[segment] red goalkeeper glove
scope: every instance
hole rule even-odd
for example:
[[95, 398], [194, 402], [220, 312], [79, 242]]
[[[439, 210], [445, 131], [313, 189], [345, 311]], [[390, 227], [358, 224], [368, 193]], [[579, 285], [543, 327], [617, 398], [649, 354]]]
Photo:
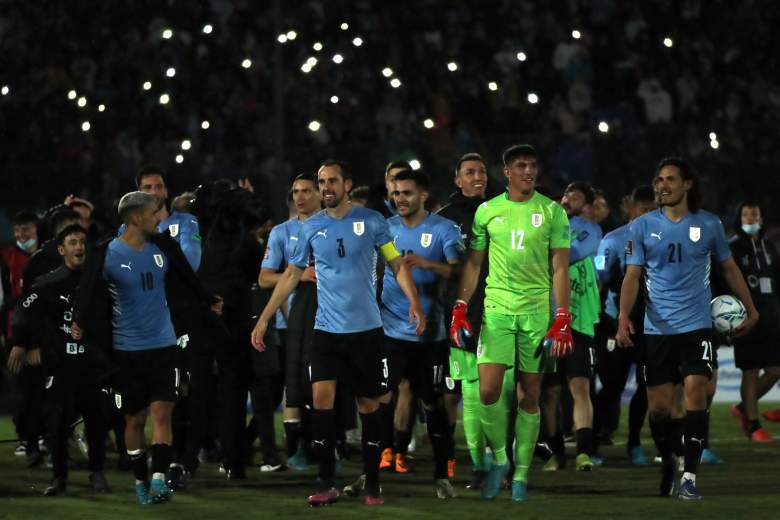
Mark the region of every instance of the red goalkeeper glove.
[[452, 310], [452, 319], [450, 329], [450, 337], [452, 344], [459, 348], [464, 348], [465, 344], [465, 338], [470, 338], [473, 334], [473, 330], [467, 316], [467, 312], [468, 308], [466, 302], [458, 299]]
[[572, 351], [574, 346], [571, 331], [571, 322], [572, 318], [568, 309], [564, 308], [558, 308], [556, 312], [554, 321], [547, 333], [544, 339], [543, 345], [549, 349], [550, 354], [554, 357], [564, 357], [569, 355]]

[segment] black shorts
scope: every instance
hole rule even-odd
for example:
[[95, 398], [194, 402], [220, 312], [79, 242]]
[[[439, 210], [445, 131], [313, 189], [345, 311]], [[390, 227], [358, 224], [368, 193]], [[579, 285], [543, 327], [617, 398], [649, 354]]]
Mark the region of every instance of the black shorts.
[[761, 369], [769, 367], [780, 367], [780, 319], [776, 308], [760, 308], [760, 321], [748, 335], [734, 339], [734, 355], [736, 367], [742, 370]]
[[115, 390], [115, 405], [126, 414], [134, 414], [148, 407], [151, 402], [160, 401], [173, 402], [177, 401], [177, 389], [180, 377], [180, 371], [177, 367], [179, 348], [175, 346], [136, 351], [115, 351], [115, 359], [119, 368], [117, 376], [117, 386]]
[[648, 387], [669, 383], [680, 384], [688, 375], [701, 375], [711, 379], [713, 371], [716, 367], [716, 346], [713, 340], [713, 333], [711, 329], [702, 329], [694, 331], [672, 335], [645, 335], [645, 375]]
[[570, 355], [557, 360], [557, 372], [562, 376], [569, 378], [579, 377], [592, 378], [595, 372], [596, 360], [596, 352], [593, 337], [572, 330], [572, 335], [574, 343], [574, 349]]
[[388, 381], [389, 369], [382, 353], [384, 334], [381, 328], [371, 330], [353, 333], [331, 333], [319, 330], [314, 330], [309, 369], [311, 383], [322, 381], [334, 380], [347, 387], [358, 397], [375, 398], [389, 391]]
[[389, 369], [388, 385], [390, 390], [395, 391], [402, 379], [408, 379], [413, 395], [427, 402], [432, 402], [445, 391], [445, 377], [449, 354], [449, 341], [433, 342], [411, 342], [385, 336], [383, 353]]

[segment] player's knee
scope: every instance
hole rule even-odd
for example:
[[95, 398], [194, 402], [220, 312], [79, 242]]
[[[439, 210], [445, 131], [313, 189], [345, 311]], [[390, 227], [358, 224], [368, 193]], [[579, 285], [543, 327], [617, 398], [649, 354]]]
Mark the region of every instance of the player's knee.
[[495, 404], [498, 400], [500, 396], [500, 388], [486, 388], [480, 387], [480, 402], [484, 405], [490, 405]]

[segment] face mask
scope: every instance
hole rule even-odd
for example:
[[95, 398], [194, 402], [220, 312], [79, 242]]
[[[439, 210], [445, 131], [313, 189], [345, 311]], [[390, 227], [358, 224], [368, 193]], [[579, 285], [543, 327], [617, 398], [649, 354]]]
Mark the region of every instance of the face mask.
[[19, 248], [26, 252], [29, 252], [35, 248], [37, 244], [37, 239], [33, 238], [31, 238], [24, 242], [21, 242], [17, 240], [16, 243]]
[[753, 224], [742, 224], [742, 229], [746, 234], [751, 235], [757, 235], [761, 228], [761, 224], [755, 223]]

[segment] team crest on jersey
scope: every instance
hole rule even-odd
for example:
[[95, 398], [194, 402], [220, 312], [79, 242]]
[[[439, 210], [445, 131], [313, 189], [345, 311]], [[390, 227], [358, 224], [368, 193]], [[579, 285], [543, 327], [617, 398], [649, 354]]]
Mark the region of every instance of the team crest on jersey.
[[432, 242], [432, 234], [430, 233], [422, 233], [421, 236], [420, 242], [422, 246], [426, 248], [430, 246]]
[[542, 224], [542, 214], [540, 213], [536, 213], [532, 214], [532, 225], [537, 228], [541, 226]]
[[154, 254], [153, 257], [155, 262], [157, 266], [161, 268], [164, 266], [164, 262], [163, 257], [161, 254]]
[[355, 221], [357, 222], [353, 222], [353, 231], [357, 236], [361, 236], [364, 234], [365, 228], [364, 221]]
[[701, 236], [701, 228], [696, 226], [691, 226], [689, 229], [689, 236], [690, 240], [694, 242], [698, 242]]
[[172, 224], [168, 227], [171, 238], [177, 236], [179, 232], [179, 224]]

